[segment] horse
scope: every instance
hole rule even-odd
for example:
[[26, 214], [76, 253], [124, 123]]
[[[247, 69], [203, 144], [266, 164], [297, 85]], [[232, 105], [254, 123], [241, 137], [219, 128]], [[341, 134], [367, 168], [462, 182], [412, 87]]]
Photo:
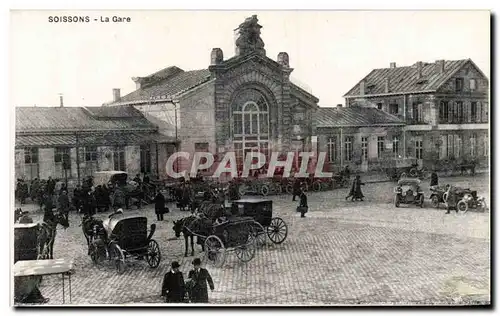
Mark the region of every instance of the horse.
[[69, 226], [68, 218], [63, 214], [57, 211], [54, 215], [53, 219], [48, 219], [41, 223], [39, 226], [37, 241], [38, 256], [37, 260], [46, 259], [53, 259], [53, 246], [55, 241], [57, 225], [60, 224], [66, 230]]
[[[173, 229], [177, 238], [179, 238], [181, 233], [183, 234], [185, 242], [185, 252], [184, 256], [187, 257], [188, 255], [188, 238], [190, 238], [191, 244], [191, 256], [194, 256], [194, 238], [195, 234], [198, 235], [208, 235], [208, 225], [202, 222], [204, 220], [195, 216], [191, 215], [192, 216], [185, 217], [177, 221], [173, 221]], [[203, 243], [201, 242], [205, 238], [197, 236], [197, 243], [202, 245], [202, 251], [206, 251]]]
[[[82, 230], [85, 238], [87, 242], [88, 250], [88, 255], [90, 255], [90, 246], [91, 238], [92, 236], [96, 237], [98, 236], [94, 236], [100, 232], [106, 233], [104, 229], [103, 222], [104, 221], [96, 219], [91, 215], [85, 214], [82, 219], [82, 223], [79, 225], [82, 226]], [[104, 239], [107, 239], [107, 236], [104, 236]]]

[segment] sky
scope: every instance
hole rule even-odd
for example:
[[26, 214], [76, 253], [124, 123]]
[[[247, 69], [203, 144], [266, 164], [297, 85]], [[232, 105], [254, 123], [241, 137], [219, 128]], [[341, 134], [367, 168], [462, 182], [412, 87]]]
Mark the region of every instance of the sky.
[[[10, 25], [10, 101], [12, 106], [59, 106], [59, 93], [64, 95], [65, 106], [97, 106], [112, 99], [112, 88], [120, 88], [122, 96], [136, 89], [131, 77], [146, 76], [166, 67], [175, 65], [185, 70], [208, 68], [212, 48], [222, 48], [226, 60], [234, 55], [234, 30], [246, 17], [256, 14], [262, 27], [261, 34], [268, 57], [276, 61], [279, 52], [289, 53], [292, 80], [318, 97], [320, 106], [333, 106], [344, 103], [343, 95], [374, 68], [387, 68], [392, 61], [399, 66], [413, 65], [416, 61], [433, 62], [440, 59], [453, 60], [470, 58], [490, 78], [490, 15], [488, 11], [219, 11], [12, 11]], [[49, 16], [89, 16], [90, 23], [49, 23]], [[131, 17], [131, 23], [97, 23], [101, 16], [110, 18], [114, 16]]]

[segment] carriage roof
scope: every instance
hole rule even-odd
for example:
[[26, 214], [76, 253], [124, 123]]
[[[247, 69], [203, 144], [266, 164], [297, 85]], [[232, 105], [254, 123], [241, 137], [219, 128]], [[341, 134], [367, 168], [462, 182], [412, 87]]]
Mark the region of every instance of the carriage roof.
[[136, 227], [140, 225], [144, 227], [144, 231], [147, 231], [147, 218], [142, 216], [121, 216], [115, 217], [109, 219], [107, 226], [108, 233], [118, 233], [118, 229], [121, 227], [128, 227], [123, 230], [120, 233], [124, 234], [128, 234], [127, 228], [134, 226]]
[[417, 178], [408, 178], [404, 179], [400, 179], [398, 182], [399, 187], [400, 186], [407, 185], [416, 186], [421, 184], [421, 181]]

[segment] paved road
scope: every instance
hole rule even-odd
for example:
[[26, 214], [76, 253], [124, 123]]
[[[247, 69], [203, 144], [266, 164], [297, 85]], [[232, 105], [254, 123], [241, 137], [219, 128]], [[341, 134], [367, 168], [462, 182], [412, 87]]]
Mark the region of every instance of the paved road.
[[[268, 244], [257, 252], [256, 257], [247, 264], [240, 263], [234, 254], [229, 255], [223, 268], [208, 267], [215, 281], [216, 290], [209, 294], [211, 303], [224, 304], [443, 304], [455, 304], [490, 300], [490, 262], [489, 213], [468, 213], [464, 216], [453, 214], [447, 215], [441, 210], [404, 206], [397, 209], [392, 205], [392, 183], [367, 184], [363, 191], [367, 197], [364, 202], [344, 201], [345, 189], [309, 194], [310, 211], [303, 220], [294, 211], [297, 202], [291, 202], [291, 196], [274, 197], [274, 214], [283, 218], [288, 225], [289, 233], [287, 240], [281, 245]], [[189, 271], [193, 257], [183, 258], [184, 240], [174, 240], [172, 221], [186, 214], [174, 209], [158, 226], [154, 238], [159, 242], [163, 258], [159, 269], [150, 269], [145, 261], [130, 261], [123, 275], [117, 275], [109, 265], [94, 266], [86, 254], [85, 242], [77, 216], [72, 214], [70, 220], [73, 225], [65, 231], [59, 229], [54, 252], [56, 258], [74, 258], [75, 272], [73, 276], [73, 304], [112, 304], [161, 303], [159, 296], [162, 278], [172, 260], [178, 260], [185, 274]], [[53, 276], [44, 279], [41, 289], [43, 294], [51, 299], [50, 304], [61, 304], [61, 277]], [[488, 180], [484, 175], [471, 178], [449, 178], [442, 181], [477, 189], [480, 195], [488, 194]], [[153, 209], [149, 208], [131, 213], [146, 214], [150, 223], [156, 222]]]

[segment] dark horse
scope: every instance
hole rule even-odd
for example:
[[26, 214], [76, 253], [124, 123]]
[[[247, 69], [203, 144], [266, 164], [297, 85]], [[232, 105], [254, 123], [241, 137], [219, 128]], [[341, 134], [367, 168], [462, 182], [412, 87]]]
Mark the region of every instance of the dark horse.
[[53, 246], [55, 241], [57, 225], [59, 224], [64, 227], [64, 229], [68, 228], [69, 226], [68, 218], [63, 214], [57, 211], [54, 215], [53, 219], [48, 219], [40, 224], [37, 238], [37, 242], [38, 256], [37, 260], [44, 259], [53, 259]]
[[197, 238], [198, 244], [201, 244], [202, 250], [203, 252], [205, 249], [203, 242], [205, 238], [199, 236], [208, 236], [210, 220], [203, 219], [193, 216], [189, 216], [173, 222], [174, 224], [173, 229], [177, 238], [179, 238], [182, 232], [185, 242], [185, 252], [184, 256], [187, 257], [188, 255], [188, 238], [190, 238], [191, 248], [191, 256], [194, 256], [194, 237], [196, 234]]
[[[82, 223], [81, 224], [84, 236], [87, 242], [88, 250], [88, 255], [90, 255], [90, 246], [91, 236], [95, 236], [102, 232], [105, 235], [105, 231], [103, 225], [103, 221], [101, 220], [96, 219], [91, 215], [85, 214], [82, 219]], [[107, 236], [104, 236], [104, 240], [105, 240]]]

